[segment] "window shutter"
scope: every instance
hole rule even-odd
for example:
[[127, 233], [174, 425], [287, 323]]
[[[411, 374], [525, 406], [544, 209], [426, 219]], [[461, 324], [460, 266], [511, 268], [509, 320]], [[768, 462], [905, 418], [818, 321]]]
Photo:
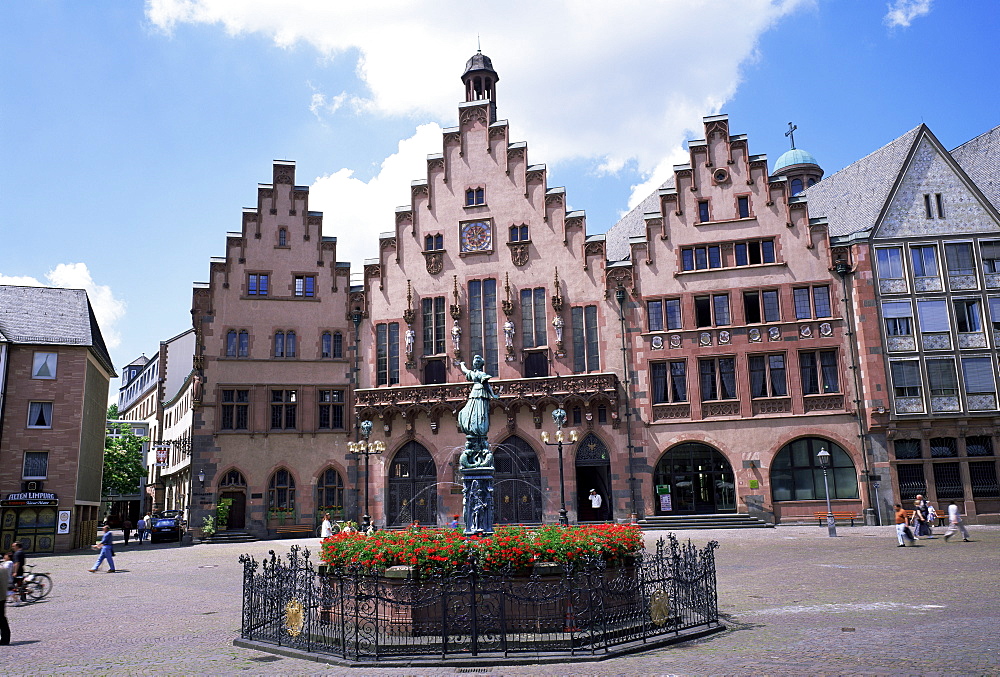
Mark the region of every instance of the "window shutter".
[[995, 393], [996, 389], [991, 359], [987, 357], [962, 358], [963, 373], [966, 393]]
[[908, 302], [900, 302], [882, 302], [882, 313], [884, 318], [912, 318], [912, 305]]
[[948, 317], [947, 306], [945, 300], [932, 300], [930, 301], [918, 301], [917, 305], [921, 328], [921, 332], [945, 332], [950, 331], [950, 325]]
[[921, 384], [918, 363], [915, 361], [896, 361], [891, 363], [891, 371], [893, 384], [895, 388], [914, 387], [920, 387]]

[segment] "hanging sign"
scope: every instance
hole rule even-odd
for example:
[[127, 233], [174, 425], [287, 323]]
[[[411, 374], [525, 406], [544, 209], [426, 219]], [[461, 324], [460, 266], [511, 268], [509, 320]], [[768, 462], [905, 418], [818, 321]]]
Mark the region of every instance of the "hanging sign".
[[45, 492], [23, 492], [19, 493], [12, 493], [4, 500], [0, 501], [0, 505], [7, 507], [34, 506], [54, 506], [58, 505], [58, 498], [55, 493]]
[[156, 456], [156, 467], [160, 467], [163, 468], [168, 466], [169, 445], [155, 445], [154, 449]]

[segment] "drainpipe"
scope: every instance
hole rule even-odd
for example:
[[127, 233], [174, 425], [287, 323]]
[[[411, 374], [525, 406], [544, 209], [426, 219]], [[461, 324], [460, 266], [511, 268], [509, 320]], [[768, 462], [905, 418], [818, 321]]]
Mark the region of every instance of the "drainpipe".
[[625, 421], [627, 438], [630, 505], [630, 522], [636, 520], [638, 516], [638, 507], [636, 495], [634, 470], [633, 466], [634, 454], [634, 447], [631, 432], [631, 418], [632, 414], [631, 393], [631, 376], [624, 308], [626, 297], [626, 292], [623, 286], [619, 285], [616, 290], [615, 296], [619, 306], [619, 316], [621, 327], [622, 354], [624, 378]]
[[844, 291], [843, 301], [846, 309], [851, 361], [849, 368], [852, 373], [855, 394], [854, 405], [863, 462], [863, 472], [865, 480], [864, 498], [866, 499], [863, 511], [866, 526], [879, 524], [875, 511], [871, 485], [872, 475], [869, 465], [869, 438], [864, 415], [864, 399], [861, 382], [859, 363], [860, 362], [854, 313], [852, 286], [850, 277], [853, 272], [846, 261], [838, 261], [835, 265], [835, 271], [842, 280]]
[[[360, 325], [363, 317], [360, 307], [356, 307], [351, 314], [351, 318], [355, 331], [355, 354], [353, 374], [353, 380], [354, 391], [352, 399], [356, 403], [356, 391], [360, 385]], [[355, 443], [360, 442], [360, 421], [356, 410], [352, 413], [354, 417]], [[361, 524], [359, 503], [360, 497], [356, 485], [355, 488], [355, 514], [358, 524]], [[361, 473], [360, 462], [360, 457], [355, 453], [356, 469], [356, 473], [359, 478]], [[367, 471], [364, 479], [366, 490], [367, 490], [368, 477]]]

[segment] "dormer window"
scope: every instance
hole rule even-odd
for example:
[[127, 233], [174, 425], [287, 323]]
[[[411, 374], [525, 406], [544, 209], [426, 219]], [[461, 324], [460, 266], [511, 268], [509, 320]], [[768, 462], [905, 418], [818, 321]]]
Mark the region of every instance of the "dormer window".
[[485, 197], [484, 190], [481, 186], [477, 188], [471, 188], [466, 190], [466, 206], [480, 206], [485, 204]]

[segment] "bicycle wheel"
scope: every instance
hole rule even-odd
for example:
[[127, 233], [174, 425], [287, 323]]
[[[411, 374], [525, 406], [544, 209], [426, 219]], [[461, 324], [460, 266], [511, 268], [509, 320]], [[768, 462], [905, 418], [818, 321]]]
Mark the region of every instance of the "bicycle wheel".
[[24, 589], [24, 594], [27, 601], [32, 602], [40, 600], [48, 594], [48, 590], [51, 585], [50, 579], [46, 576], [40, 575], [36, 575], [34, 580], [26, 583]]
[[48, 574], [36, 574], [36, 582], [42, 591], [41, 598], [45, 597], [51, 592], [52, 586], [52, 580]]

